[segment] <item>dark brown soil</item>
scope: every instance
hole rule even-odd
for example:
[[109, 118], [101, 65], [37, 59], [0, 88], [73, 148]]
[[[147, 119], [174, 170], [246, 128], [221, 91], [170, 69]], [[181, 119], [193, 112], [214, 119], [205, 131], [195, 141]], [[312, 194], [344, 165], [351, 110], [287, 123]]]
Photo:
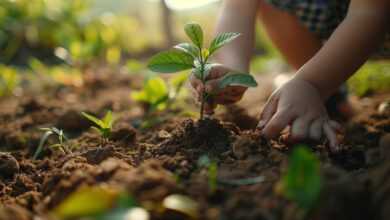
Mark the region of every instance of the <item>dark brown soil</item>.
[[[243, 107], [232, 107], [214, 119], [196, 120], [178, 114], [146, 130], [134, 129], [135, 121], [142, 119], [142, 107], [129, 101], [130, 86], [137, 87], [137, 83], [131, 78], [112, 80], [89, 77], [84, 88], [69, 88], [39, 95], [5, 99], [0, 102], [0, 151], [0, 200], [0, 220], [49, 219], [48, 213], [80, 186], [104, 184], [125, 189], [142, 205], [158, 204], [168, 195], [176, 193], [188, 195], [200, 204], [200, 219], [211, 220], [217, 219], [238, 220], [299, 220], [299, 213], [294, 203], [285, 199], [279, 194], [276, 186], [285, 168], [292, 146], [278, 141], [265, 141], [255, 129], [256, 117], [249, 115]], [[342, 151], [330, 154], [323, 143], [309, 144], [322, 162], [321, 168], [325, 178], [325, 185], [319, 203], [310, 213], [308, 219], [323, 220], [390, 219], [390, 146], [389, 142], [390, 122], [390, 111], [376, 111], [379, 104], [390, 99], [390, 93], [369, 97], [363, 112], [358, 110], [357, 117], [346, 125]], [[43, 132], [38, 128], [51, 126], [62, 128], [71, 139], [67, 145], [71, 153], [46, 148], [38, 160], [31, 160]], [[103, 141], [93, 130], [89, 129], [90, 123], [79, 115], [82, 110], [102, 116], [107, 109], [112, 109], [119, 118], [115, 124], [111, 140]], [[206, 169], [197, 167], [198, 160], [203, 154], [218, 162], [218, 179], [220, 183], [215, 193], [209, 188]], [[222, 180], [264, 176], [266, 181], [250, 185], [232, 186]], [[152, 211], [152, 219], [188, 219], [175, 213]], [[49, 139], [49, 143], [54, 143], [56, 139]], [[254, 98], [254, 102], [262, 103]]]

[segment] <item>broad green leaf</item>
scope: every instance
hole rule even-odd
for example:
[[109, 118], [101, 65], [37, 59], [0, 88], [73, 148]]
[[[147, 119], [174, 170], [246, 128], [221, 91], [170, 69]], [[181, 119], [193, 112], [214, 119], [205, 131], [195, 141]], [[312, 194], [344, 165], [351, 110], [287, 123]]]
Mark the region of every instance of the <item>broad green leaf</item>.
[[184, 29], [187, 35], [191, 40], [198, 48], [202, 48], [203, 46], [203, 31], [200, 25], [196, 23], [189, 23], [185, 25]]
[[163, 207], [167, 209], [173, 210], [180, 213], [184, 214], [194, 219], [197, 219], [199, 214], [199, 206], [197, 202], [187, 196], [178, 194], [174, 194], [167, 196], [163, 201]]
[[168, 87], [166, 83], [161, 77], [155, 76], [150, 78], [145, 82], [145, 83], [142, 91], [134, 92], [132, 92], [131, 97], [135, 100], [141, 102], [149, 103], [151, 105], [159, 109], [163, 109], [165, 106], [165, 104], [169, 97], [169, 91]]
[[153, 104], [155, 103], [163, 97], [168, 95], [168, 91], [169, 91], [166, 83], [162, 78], [155, 76], [157, 77], [150, 78], [146, 83], [144, 87], [144, 89], [146, 93], [146, 97], [149, 102], [149, 103]]
[[176, 45], [174, 48], [182, 51], [192, 56], [194, 59], [199, 56], [199, 50], [195, 45], [188, 43], [183, 43]]
[[320, 163], [316, 156], [304, 147], [297, 146], [294, 150], [292, 154], [289, 159], [289, 163], [287, 173], [283, 176], [281, 180], [282, 186], [282, 190], [286, 197], [294, 201], [302, 208], [306, 209], [310, 209], [314, 204], [318, 198], [321, 191], [322, 185], [322, 177], [320, 173]]
[[228, 74], [223, 77], [219, 83], [219, 86], [221, 89], [224, 88], [228, 86], [237, 86], [252, 87], [256, 87], [257, 85], [257, 83], [253, 77], [249, 74], [238, 73], [234, 73], [232, 74]]
[[234, 33], [230, 32], [228, 33], [222, 33], [216, 36], [212, 42], [211, 42], [209, 50], [209, 53], [212, 54], [217, 50], [222, 47], [226, 44], [232, 41], [238, 37], [239, 35], [240, 37], [240, 33]]
[[186, 53], [182, 51], [174, 50], [172, 50], [168, 51], [160, 52], [151, 58], [148, 64], [148, 68], [153, 71], [161, 73], [171, 73], [180, 71], [190, 69], [194, 66], [193, 65], [194, 58]]
[[118, 194], [118, 192], [114, 189], [102, 186], [83, 186], [71, 194], [61, 203], [54, 209], [54, 214], [61, 219], [66, 219], [71, 218], [93, 216], [98, 214], [103, 213], [112, 208], [114, 204]]
[[97, 125], [98, 127], [102, 128], [106, 127], [104, 125], [104, 122], [103, 121], [99, 119], [94, 116], [84, 112], [80, 113], [86, 118]]

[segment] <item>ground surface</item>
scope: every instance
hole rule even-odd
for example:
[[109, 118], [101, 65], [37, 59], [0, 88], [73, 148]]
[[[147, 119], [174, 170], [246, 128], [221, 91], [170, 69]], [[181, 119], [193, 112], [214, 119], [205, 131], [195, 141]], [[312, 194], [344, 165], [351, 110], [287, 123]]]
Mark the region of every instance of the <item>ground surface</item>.
[[[0, 201], [3, 206], [0, 210], [0, 219], [32, 219], [37, 216], [49, 220], [48, 213], [80, 186], [104, 184], [123, 188], [135, 197], [139, 204], [157, 204], [168, 195], [175, 193], [188, 195], [200, 204], [200, 219], [257, 220], [283, 219], [287, 220], [298, 219], [296, 209], [293, 203], [282, 198], [274, 189], [286, 165], [291, 146], [277, 141], [264, 141], [254, 129], [256, 118], [267, 95], [264, 80], [260, 83], [262, 89], [250, 91], [240, 105], [219, 112], [215, 119], [199, 121], [187, 117], [178, 110], [166, 121], [146, 130], [135, 129], [133, 125], [142, 118], [142, 108], [129, 100], [130, 87], [139, 87], [141, 81], [126, 77], [119, 77], [115, 80], [110, 76], [101, 75], [88, 78], [83, 88], [59, 88], [35, 95], [26, 94], [22, 97], [5, 99], [0, 102], [0, 151], [9, 153], [0, 153]], [[377, 109], [384, 100], [390, 100], [390, 94], [381, 94], [354, 101], [358, 116], [347, 124], [341, 153], [329, 153], [324, 144], [309, 144], [322, 161], [322, 169], [326, 180], [320, 202], [310, 214], [309, 219], [345, 220], [350, 219], [390, 219], [390, 146], [389, 142], [390, 124], [390, 108]], [[72, 152], [67, 153], [46, 149], [38, 160], [31, 159], [42, 134], [37, 128], [55, 126], [64, 130], [71, 138]], [[218, 177], [219, 181], [261, 176], [265, 176], [265, 181], [257, 184], [237, 186], [221, 183], [213, 194], [209, 188], [206, 169], [197, 168], [197, 161], [204, 154], [218, 162]], [[81, 110], [102, 116], [107, 109], [112, 109], [119, 117], [114, 126], [113, 139], [104, 144], [87, 121], [80, 116]], [[152, 219], [187, 219], [185, 215], [169, 212], [159, 212], [152, 209]], [[169, 114], [161, 113], [161, 118]]]

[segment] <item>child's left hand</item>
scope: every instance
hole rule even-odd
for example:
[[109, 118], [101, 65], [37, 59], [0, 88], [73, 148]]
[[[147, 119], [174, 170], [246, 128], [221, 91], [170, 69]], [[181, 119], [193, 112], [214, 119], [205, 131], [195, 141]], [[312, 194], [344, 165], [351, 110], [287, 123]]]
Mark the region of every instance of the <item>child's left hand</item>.
[[328, 116], [322, 99], [317, 89], [308, 82], [298, 78], [294, 78], [274, 92], [268, 100], [262, 112], [258, 126], [262, 131], [263, 135], [267, 138], [274, 138], [280, 134], [280, 132], [290, 125], [290, 136], [293, 141], [296, 141], [304, 139], [310, 139], [319, 140], [323, 135], [328, 139], [332, 150], [338, 150], [338, 141], [335, 132], [341, 128], [336, 122], [330, 120]]

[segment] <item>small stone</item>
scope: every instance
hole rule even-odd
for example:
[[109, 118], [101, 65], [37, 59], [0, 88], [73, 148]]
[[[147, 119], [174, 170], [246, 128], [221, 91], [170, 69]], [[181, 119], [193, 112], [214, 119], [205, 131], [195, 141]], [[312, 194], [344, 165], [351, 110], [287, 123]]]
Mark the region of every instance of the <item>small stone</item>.
[[166, 130], [162, 130], [158, 132], [158, 138], [161, 139], [167, 139], [171, 137], [172, 135], [168, 132]]
[[386, 102], [382, 102], [378, 107], [378, 113], [381, 114], [386, 114], [384, 113], [390, 112], [390, 101], [384, 101]]
[[8, 153], [0, 152], [0, 176], [4, 177], [5, 178], [12, 178], [15, 174], [19, 172], [20, 167], [18, 162], [12, 155]]
[[114, 140], [115, 141], [122, 141], [127, 143], [131, 143], [135, 141], [136, 137], [136, 131], [130, 124], [126, 123], [119, 123], [115, 125], [111, 133], [111, 135], [110, 139]]

